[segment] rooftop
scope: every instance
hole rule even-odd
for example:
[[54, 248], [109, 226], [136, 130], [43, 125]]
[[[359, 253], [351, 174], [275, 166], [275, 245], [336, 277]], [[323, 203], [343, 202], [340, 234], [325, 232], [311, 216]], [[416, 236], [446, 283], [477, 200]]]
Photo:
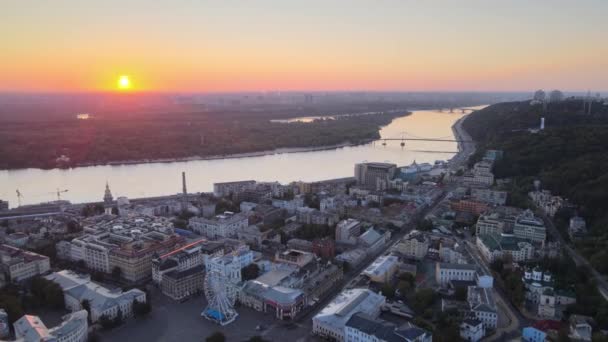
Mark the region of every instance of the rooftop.
[[385, 301], [385, 297], [366, 289], [357, 288], [353, 289], [344, 290], [319, 312], [313, 319], [314, 320], [336, 328], [342, 328], [354, 313], [361, 312], [368, 314], [372, 314], [376, 312]]

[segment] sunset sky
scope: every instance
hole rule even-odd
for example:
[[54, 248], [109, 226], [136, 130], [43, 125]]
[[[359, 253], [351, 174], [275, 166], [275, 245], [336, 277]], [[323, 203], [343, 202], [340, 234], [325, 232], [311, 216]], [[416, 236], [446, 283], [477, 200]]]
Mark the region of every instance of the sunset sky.
[[103, 0], [2, 0], [0, 7], [0, 91], [84, 91], [117, 90], [117, 79], [127, 74], [133, 91], [350, 90], [395, 90], [502, 91], [559, 88], [566, 90], [608, 91], [608, 0], [536, 1], [448, 0], [442, 1], [372, 0], [366, 1], [208, 0]]

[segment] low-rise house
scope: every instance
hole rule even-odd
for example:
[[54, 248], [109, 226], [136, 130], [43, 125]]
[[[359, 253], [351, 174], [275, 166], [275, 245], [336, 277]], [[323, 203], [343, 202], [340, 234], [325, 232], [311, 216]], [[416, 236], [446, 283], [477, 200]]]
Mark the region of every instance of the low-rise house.
[[468, 318], [464, 319], [460, 325], [460, 336], [463, 340], [471, 342], [477, 342], [481, 340], [485, 335], [485, 328], [481, 320], [474, 318]]
[[486, 330], [491, 330], [496, 329], [497, 325], [498, 317], [496, 305], [493, 294], [492, 289], [478, 286], [469, 286], [467, 293], [467, 301], [470, 307], [470, 312], [469, 316], [479, 319], [483, 323]]
[[448, 283], [453, 280], [475, 281], [477, 277], [477, 270], [474, 265], [464, 264], [452, 264], [442, 263], [436, 262], [436, 280], [439, 285], [443, 287], [447, 287]]
[[522, 341], [527, 342], [545, 342], [547, 339], [547, 334], [543, 331], [534, 327], [525, 327], [522, 331]]
[[568, 337], [574, 341], [592, 341], [593, 325], [593, 318], [591, 317], [580, 315], [571, 315], [569, 319], [569, 333]]
[[587, 232], [586, 224], [585, 220], [581, 217], [577, 216], [575, 216], [571, 218], [569, 222], [568, 233], [571, 239], [574, 240], [579, 239], [585, 236], [586, 236]]

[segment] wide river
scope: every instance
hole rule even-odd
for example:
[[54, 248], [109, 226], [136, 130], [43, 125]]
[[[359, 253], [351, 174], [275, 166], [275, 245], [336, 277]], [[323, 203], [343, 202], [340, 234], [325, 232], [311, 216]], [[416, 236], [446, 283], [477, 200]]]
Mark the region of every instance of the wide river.
[[[388, 141], [385, 146], [379, 141], [370, 144], [319, 151], [271, 154], [262, 156], [164, 163], [153, 163], [106, 166], [97, 166], [47, 170], [35, 169], [5, 170], [0, 172], [0, 199], [9, 201], [12, 208], [18, 205], [16, 190], [22, 193], [21, 204], [30, 204], [56, 200], [56, 189], [69, 190], [61, 194], [61, 199], [68, 200], [72, 203], [102, 201], [106, 181], [109, 182], [114, 197], [121, 196], [132, 198], [174, 194], [181, 191], [181, 172], [186, 171], [188, 192], [212, 192], [213, 182], [220, 182], [252, 179], [260, 181], [277, 181], [284, 183], [301, 180], [312, 181], [353, 176], [355, 163], [366, 161], [391, 162], [401, 166], [415, 162], [431, 162], [450, 159], [457, 150], [457, 144], [453, 142], [408, 141], [403, 149], [398, 141]], [[405, 131], [411, 137], [453, 139], [452, 125], [464, 114], [422, 110], [400, 118], [381, 129], [381, 138], [400, 138]]]

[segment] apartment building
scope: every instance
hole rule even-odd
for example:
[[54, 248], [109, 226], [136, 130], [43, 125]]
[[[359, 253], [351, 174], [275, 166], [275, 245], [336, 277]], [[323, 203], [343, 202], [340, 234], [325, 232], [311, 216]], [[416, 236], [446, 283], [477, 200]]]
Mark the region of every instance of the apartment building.
[[244, 214], [240, 213], [225, 212], [224, 214], [216, 216], [210, 219], [202, 217], [194, 217], [189, 220], [189, 226], [193, 231], [210, 239], [229, 238], [237, 237], [238, 231], [248, 227], [248, 216]]
[[544, 243], [546, 236], [546, 230], [543, 220], [535, 216], [531, 210], [527, 210], [520, 214], [517, 218], [513, 230], [513, 234], [518, 238], [529, 240], [533, 242], [537, 242]]
[[394, 248], [398, 252], [406, 258], [418, 260], [422, 260], [427, 254], [429, 247], [429, 242], [426, 236], [420, 232], [414, 230], [404, 237]]
[[476, 281], [477, 275], [477, 270], [474, 265], [466, 264], [455, 264], [441, 263], [437, 262], [436, 265], [436, 280], [439, 285], [443, 287], [446, 287], [450, 281], [454, 280], [465, 281]]
[[24, 250], [12, 246], [6, 245], [0, 245], [0, 267], [7, 276], [10, 281], [15, 282], [24, 281], [33, 277], [44, 274], [50, 271], [50, 261], [48, 257], [39, 254]]

